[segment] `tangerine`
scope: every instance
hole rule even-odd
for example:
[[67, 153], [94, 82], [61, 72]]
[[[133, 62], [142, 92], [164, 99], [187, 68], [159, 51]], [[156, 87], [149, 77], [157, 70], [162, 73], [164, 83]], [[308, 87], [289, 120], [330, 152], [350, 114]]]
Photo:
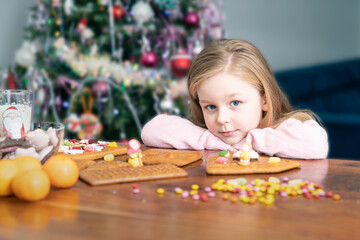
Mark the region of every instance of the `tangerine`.
[[7, 159], [5, 159], [0, 161], [0, 196], [8, 196], [12, 194], [11, 187], [11, 183], [16, 176], [20, 171], [17, 163], [13, 160]]
[[12, 191], [15, 196], [22, 200], [29, 201], [36, 201], [40, 200], [44, 198], [49, 194], [51, 186], [50, 181], [48, 174], [44, 170], [40, 169], [32, 169], [18, 174], [13, 180], [11, 186]]
[[20, 172], [22, 172], [33, 169], [41, 169], [42, 166], [39, 160], [34, 157], [30, 156], [20, 156], [14, 159], [14, 160], [19, 166]]
[[51, 183], [51, 187], [52, 186], [56, 188], [69, 188], [73, 186], [77, 181], [79, 177], [79, 171], [78, 166], [75, 161], [71, 158], [63, 155], [54, 155], [47, 160], [44, 165], [43, 168], [48, 174], [50, 178]]

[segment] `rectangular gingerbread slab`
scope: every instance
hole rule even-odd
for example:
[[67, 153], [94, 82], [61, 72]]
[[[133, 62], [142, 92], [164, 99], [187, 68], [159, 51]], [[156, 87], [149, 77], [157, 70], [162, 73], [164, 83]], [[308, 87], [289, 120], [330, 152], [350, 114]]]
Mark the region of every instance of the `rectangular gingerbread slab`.
[[102, 159], [105, 155], [109, 154], [113, 154], [114, 156], [126, 154], [127, 152], [127, 147], [123, 146], [119, 146], [115, 147], [106, 147], [101, 151], [83, 152], [84, 153], [74, 154], [69, 154], [61, 153], [73, 159], [74, 160], [93, 160]]
[[75, 162], [77, 163], [79, 170], [80, 171], [86, 168], [88, 168], [88, 167], [96, 164], [96, 161], [92, 160], [76, 160]]
[[202, 159], [203, 155], [199, 152], [188, 150], [183, 150], [163, 149], [150, 149], [145, 151], [141, 154], [143, 155], [142, 162], [147, 165], [154, 164], [166, 163], [171, 164], [178, 166], [184, 166], [199, 160]]
[[131, 182], [151, 180], [160, 179], [182, 177], [187, 177], [187, 172], [180, 168], [170, 164], [159, 164], [157, 165], [151, 165], [139, 167], [121, 167], [123, 166], [116, 167], [112, 167], [105, 169], [85, 169], [80, 172], [80, 178], [84, 181], [93, 186], [100, 185], [119, 183]]
[[285, 171], [296, 168], [301, 166], [301, 164], [294, 160], [281, 159], [280, 163], [269, 163], [268, 161], [269, 157], [265, 156], [260, 156], [258, 161], [251, 161], [249, 166], [245, 166], [239, 165], [239, 161], [232, 160], [232, 154], [229, 158], [228, 163], [224, 164], [216, 162], [217, 156], [208, 157], [206, 165], [206, 172], [209, 174], [224, 174], [222, 175], [231, 174], [242, 174], [265, 173], [276, 173]]

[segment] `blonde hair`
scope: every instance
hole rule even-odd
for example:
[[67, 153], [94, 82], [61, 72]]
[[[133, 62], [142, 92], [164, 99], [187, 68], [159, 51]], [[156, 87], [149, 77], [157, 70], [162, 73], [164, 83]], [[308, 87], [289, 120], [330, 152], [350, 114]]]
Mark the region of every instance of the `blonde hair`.
[[275, 128], [286, 119], [293, 118], [303, 121], [316, 118], [315, 114], [308, 110], [293, 110], [286, 96], [280, 88], [276, 80], [265, 59], [258, 49], [252, 44], [244, 40], [236, 39], [222, 39], [210, 44], [201, 51], [194, 61], [189, 71], [187, 82], [190, 102], [190, 120], [195, 124], [202, 127], [206, 127], [201, 107], [200, 106], [197, 91], [201, 83], [208, 78], [224, 72], [240, 78], [247, 81], [258, 90], [261, 96], [265, 96], [267, 107], [267, 111], [263, 112], [263, 116], [257, 128], [271, 127]]

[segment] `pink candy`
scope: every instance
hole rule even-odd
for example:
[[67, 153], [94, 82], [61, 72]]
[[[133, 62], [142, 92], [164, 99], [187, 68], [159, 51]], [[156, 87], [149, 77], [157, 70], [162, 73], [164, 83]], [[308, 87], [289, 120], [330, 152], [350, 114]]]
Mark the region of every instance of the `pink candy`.
[[189, 192], [188, 191], [184, 191], [181, 193], [181, 197], [184, 198], [188, 198], [189, 196]]
[[215, 198], [215, 192], [208, 192], [208, 196], [213, 198], [214, 196]]
[[216, 160], [217, 163], [226, 164], [228, 162], [228, 158], [224, 157], [218, 157]]
[[88, 145], [84, 147], [84, 151], [89, 152], [95, 151], [94, 150], [94, 146], [90, 145]]
[[200, 199], [200, 195], [198, 194], [194, 194], [193, 196], [192, 194], [192, 199], [195, 200], [199, 200]]
[[137, 194], [140, 193], [140, 189], [138, 188], [134, 188], [133, 190], [133, 194]]

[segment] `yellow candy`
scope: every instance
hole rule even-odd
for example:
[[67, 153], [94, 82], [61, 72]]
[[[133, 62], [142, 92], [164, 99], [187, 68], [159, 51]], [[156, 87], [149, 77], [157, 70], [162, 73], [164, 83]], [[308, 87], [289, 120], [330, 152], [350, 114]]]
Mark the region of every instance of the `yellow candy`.
[[104, 156], [104, 160], [107, 161], [113, 161], [114, 159], [114, 155], [112, 154], [108, 154]]
[[246, 196], [242, 196], [241, 198], [240, 196], [240, 200], [245, 203], [248, 203], [250, 200], [250, 198]]
[[195, 184], [194, 184], [190, 187], [194, 190], [198, 190], [199, 189], [199, 185]]
[[270, 157], [268, 161], [270, 163], [279, 163], [280, 162], [280, 158], [278, 157]]
[[270, 194], [274, 194], [275, 192], [274, 188], [270, 187], [269, 189], [268, 187], [267, 193]]
[[227, 190], [230, 191], [234, 190], [234, 186], [232, 185], [228, 185]]
[[108, 144], [108, 147], [117, 147], [117, 143], [116, 142], [112, 142]]
[[289, 187], [290, 186], [300, 185], [302, 181], [299, 179], [292, 179], [294, 180], [290, 180], [288, 183]]
[[264, 203], [266, 199], [265, 197], [260, 197], [259, 200], [259, 202]]
[[158, 194], [162, 194], [166, 191], [162, 188], [158, 188], [157, 191]]
[[267, 205], [271, 205], [274, 201], [274, 200], [269, 199], [265, 199], [264, 203]]
[[191, 190], [190, 193], [191, 196], [197, 194], [198, 194], [198, 190]]
[[271, 183], [280, 183], [280, 179], [275, 177], [269, 177], [268, 182]]
[[254, 182], [255, 180], [255, 185], [260, 185], [261, 183], [261, 179], [255, 179]]
[[256, 192], [256, 196], [258, 197], [262, 197], [263, 196], [262, 192]]
[[178, 194], [180, 194], [184, 191], [180, 188], [178, 188], [174, 191]]
[[266, 198], [265, 196], [266, 200], [270, 200], [274, 201], [274, 199], [275, 199], [273, 195], [268, 194], [267, 196], [266, 194]]
[[246, 185], [242, 185], [238, 188], [240, 188], [240, 190], [247, 190], [247, 186]]
[[219, 179], [217, 182], [217, 183], [221, 184], [226, 180], [222, 179]]

